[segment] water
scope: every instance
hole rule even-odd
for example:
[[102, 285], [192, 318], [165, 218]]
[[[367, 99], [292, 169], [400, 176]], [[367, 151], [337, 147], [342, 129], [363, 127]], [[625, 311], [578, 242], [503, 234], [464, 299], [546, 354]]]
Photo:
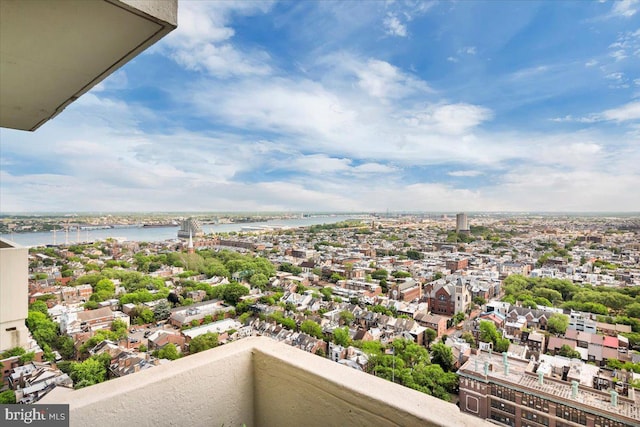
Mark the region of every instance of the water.
[[[71, 244], [104, 240], [108, 238], [123, 238], [130, 241], [139, 241], [154, 242], [177, 239], [178, 226], [170, 227], [145, 228], [138, 226], [131, 226], [106, 229], [88, 230], [80, 230], [79, 234], [76, 230], [69, 231], [68, 235], [62, 230], [56, 231], [54, 240], [54, 232], [13, 233], [0, 235], [2, 238], [10, 240], [22, 246], [40, 246], [67, 243]], [[330, 224], [359, 217], [348, 215], [329, 216], [276, 220], [261, 222], [206, 225], [201, 226], [206, 233], [241, 231], [242, 227], [259, 226], [279, 226], [289, 228], [294, 228], [322, 224]]]

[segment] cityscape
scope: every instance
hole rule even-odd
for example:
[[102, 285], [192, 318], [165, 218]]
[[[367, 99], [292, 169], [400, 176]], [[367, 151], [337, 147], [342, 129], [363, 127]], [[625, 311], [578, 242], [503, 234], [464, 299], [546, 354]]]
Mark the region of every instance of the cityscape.
[[261, 0], [67, 0], [35, 1], [0, 0], [0, 424], [46, 426], [140, 425], [159, 426], [408, 426], [623, 427], [640, 425], [640, 1], [559, 2], [429, 1], [296, 2]]
[[[383, 214], [327, 223], [295, 228], [284, 227], [206, 234], [197, 216], [182, 219], [176, 232], [168, 215], [160, 222], [171, 225], [175, 238], [163, 241], [136, 241], [113, 238], [91, 242], [31, 247], [28, 252], [28, 313], [14, 332], [3, 335], [3, 374], [6, 400], [29, 404], [53, 398], [60, 389], [85, 387], [138, 372], [254, 336], [267, 337], [345, 366], [412, 388], [457, 405], [460, 411], [508, 425], [576, 425], [627, 426], [639, 421], [638, 391], [640, 382], [640, 216], [505, 215], [453, 213], [449, 214], [391, 215]], [[25, 222], [24, 218], [3, 218], [4, 226]]]

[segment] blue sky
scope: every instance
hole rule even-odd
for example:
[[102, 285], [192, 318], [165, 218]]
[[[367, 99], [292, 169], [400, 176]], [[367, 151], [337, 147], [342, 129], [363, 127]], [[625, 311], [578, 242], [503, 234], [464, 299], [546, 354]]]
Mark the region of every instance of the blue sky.
[[179, 1], [179, 28], [103, 82], [34, 133], [0, 129], [0, 199], [2, 212], [57, 211], [396, 211], [640, 211], [640, 1], [589, 1], [333, 2]]

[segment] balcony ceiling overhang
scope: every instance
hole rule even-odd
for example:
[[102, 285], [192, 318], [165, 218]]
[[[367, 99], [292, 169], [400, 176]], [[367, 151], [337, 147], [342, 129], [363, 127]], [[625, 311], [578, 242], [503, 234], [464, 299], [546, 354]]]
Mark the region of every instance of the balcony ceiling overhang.
[[58, 114], [68, 105], [171, 31], [177, 27], [177, 0], [1, 0], [0, 5], [0, 126], [10, 128], [33, 131]]

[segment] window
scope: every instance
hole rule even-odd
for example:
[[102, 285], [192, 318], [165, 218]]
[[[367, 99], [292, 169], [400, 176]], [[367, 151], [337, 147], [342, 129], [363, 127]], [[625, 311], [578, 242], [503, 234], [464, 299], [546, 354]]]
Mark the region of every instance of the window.
[[497, 412], [492, 410], [491, 413], [490, 417], [494, 420], [512, 427], [515, 426], [515, 420], [511, 417], [506, 416]]
[[522, 398], [522, 405], [531, 408], [535, 409], [542, 412], [548, 413], [549, 411], [548, 401], [539, 397], [527, 394], [524, 394]]
[[503, 399], [515, 402], [515, 391], [506, 387], [501, 386], [496, 384], [492, 384], [491, 387], [491, 395], [496, 396]]
[[594, 426], [597, 427], [623, 427], [627, 426], [627, 424], [609, 419], [601, 416], [596, 416], [595, 419]]
[[583, 411], [564, 405], [558, 404], [556, 408], [556, 416], [582, 425], [586, 425], [586, 415]]
[[515, 406], [513, 405], [507, 404], [494, 399], [491, 399], [491, 407], [500, 410], [504, 412], [507, 412], [511, 414], [515, 414]]
[[521, 416], [523, 420], [527, 420], [536, 423], [532, 425], [539, 425], [548, 426], [549, 424], [549, 418], [545, 416], [537, 414], [535, 412], [524, 410], [521, 411]]

